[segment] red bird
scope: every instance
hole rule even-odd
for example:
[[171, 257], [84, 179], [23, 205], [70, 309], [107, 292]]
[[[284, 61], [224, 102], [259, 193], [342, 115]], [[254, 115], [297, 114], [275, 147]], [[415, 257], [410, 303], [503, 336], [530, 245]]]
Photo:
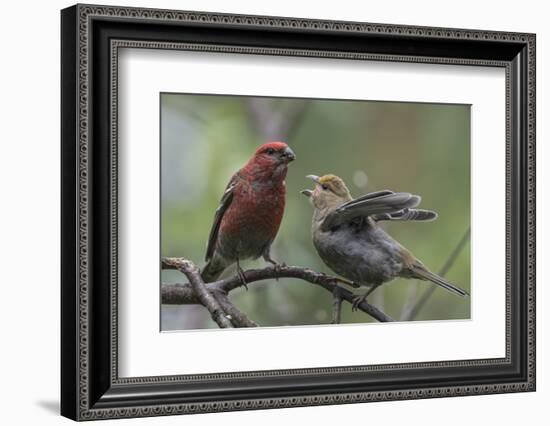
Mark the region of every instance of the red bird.
[[270, 142], [259, 147], [248, 163], [232, 176], [227, 186], [215, 215], [209, 238], [205, 259], [207, 263], [202, 272], [202, 277], [205, 282], [211, 282], [217, 279], [226, 268], [236, 262], [240, 277], [245, 282], [239, 262], [245, 259], [255, 259], [261, 256], [268, 262], [277, 265], [270, 255], [270, 247], [278, 232], [284, 211], [286, 190], [285, 181], [288, 163], [295, 159], [295, 153], [284, 142]]

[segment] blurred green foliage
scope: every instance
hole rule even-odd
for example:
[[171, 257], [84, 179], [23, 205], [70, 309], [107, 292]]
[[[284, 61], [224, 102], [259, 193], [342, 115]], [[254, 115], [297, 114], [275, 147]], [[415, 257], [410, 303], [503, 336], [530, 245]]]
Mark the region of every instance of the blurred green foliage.
[[[354, 196], [381, 189], [411, 192], [422, 196], [421, 206], [439, 212], [438, 221], [426, 223], [402, 222], [383, 224], [390, 234], [408, 248], [431, 269], [438, 272], [470, 225], [470, 109], [468, 105], [325, 100], [306, 100], [175, 94], [161, 94], [161, 256], [187, 257], [202, 267], [207, 240], [215, 210], [229, 177], [246, 162], [260, 143], [280, 139], [276, 129], [269, 136], [263, 133], [253, 109], [260, 107], [264, 117], [268, 111], [278, 120], [287, 111], [302, 111], [284, 119], [292, 120], [290, 133], [282, 136], [295, 152], [298, 160], [290, 164], [287, 180], [287, 206], [279, 234], [273, 246], [272, 256], [279, 261], [331, 273], [316, 254], [310, 237], [311, 207], [299, 191], [312, 186], [304, 175], [334, 173], [344, 178]], [[331, 319], [331, 293], [301, 280], [282, 279], [278, 281], [250, 284], [248, 292], [243, 288], [231, 292], [230, 299], [252, 319], [264, 326], [301, 325], [329, 323]], [[396, 319], [430, 287], [431, 283], [400, 279], [379, 287], [368, 300]], [[415, 319], [424, 320], [466, 319], [470, 317], [470, 298], [462, 299], [438, 288]], [[163, 306], [161, 310], [161, 329], [166, 330], [216, 328], [206, 310], [200, 306]], [[466, 290], [470, 290], [470, 246], [468, 242], [446, 277]], [[349, 304], [343, 304], [342, 323], [371, 322], [372, 318], [361, 312], [351, 312]], [[161, 271], [163, 283], [185, 282], [185, 278], [177, 271]], [[263, 260], [245, 262], [243, 267], [262, 267]], [[295, 109], [297, 101], [303, 104], [303, 109]], [[235, 274], [232, 268], [225, 275]]]

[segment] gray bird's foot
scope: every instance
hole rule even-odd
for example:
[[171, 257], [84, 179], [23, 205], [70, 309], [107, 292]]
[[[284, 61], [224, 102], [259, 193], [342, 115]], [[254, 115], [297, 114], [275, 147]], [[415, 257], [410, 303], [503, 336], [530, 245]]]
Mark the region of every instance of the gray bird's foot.
[[331, 278], [337, 286], [339, 282], [340, 283], [345, 284], [350, 286], [353, 288], [359, 288], [362, 286], [360, 285], [347, 279], [340, 277], [330, 276], [323, 272], [319, 272], [318, 274], [324, 278]]
[[380, 284], [375, 284], [377, 285], [372, 285], [366, 292], [364, 295], [360, 296], [358, 295], [354, 296], [352, 304], [352, 311], [356, 311], [361, 303], [363, 303], [367, 298], [379, 285]]
[[348, 285], [353, 288], [358, 288], [362, 287], [358, 284], [352, 281], [339, 277], [338, 276], [337, 281], [342, 283]]
[[357, 311], [360, 304], [364, 302], [366, 300], [369, 293], [368, 291], [367, 293], [366, 293], [362, 295], [357, 295], [353, 297], [352, 302], [352, 311]]

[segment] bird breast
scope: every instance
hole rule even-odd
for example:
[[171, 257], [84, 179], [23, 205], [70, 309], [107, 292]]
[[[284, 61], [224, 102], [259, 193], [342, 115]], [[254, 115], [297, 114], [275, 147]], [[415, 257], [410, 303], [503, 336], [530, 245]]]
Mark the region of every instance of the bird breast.
[[400, 272], [403, 267], [403, 262], [399, 244], [395, 241], [380, 228], [376, 227], [369, 227], [359, 230], [349, 225], [343, 225], [335, 229], [324, 232], [314, 229], [313, 241], [318, 254], [327, 266], [340, 275], [359, 284], [367, 285], [378, 284], [394, 279]]
[[220, 228], [220, 233], [223, 237], [219, 245], [226, 256], [236, 258], [256, 258], [260, 256], [267, 245], [273, 241], [281, 224], [285, 205], [285, 191], [284, 186], [255, 185], [242, 185], [236, 188], [232, 202], [224, 215]]

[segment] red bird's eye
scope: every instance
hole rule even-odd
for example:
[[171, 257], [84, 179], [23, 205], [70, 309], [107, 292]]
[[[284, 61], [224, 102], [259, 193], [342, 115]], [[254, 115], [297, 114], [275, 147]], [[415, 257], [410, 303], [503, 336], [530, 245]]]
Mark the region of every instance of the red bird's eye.
[[273, 148], [268, 148], [266, 151], [267, 154], [269, 155], [273, 155], [275, 151], [274, 150]]

